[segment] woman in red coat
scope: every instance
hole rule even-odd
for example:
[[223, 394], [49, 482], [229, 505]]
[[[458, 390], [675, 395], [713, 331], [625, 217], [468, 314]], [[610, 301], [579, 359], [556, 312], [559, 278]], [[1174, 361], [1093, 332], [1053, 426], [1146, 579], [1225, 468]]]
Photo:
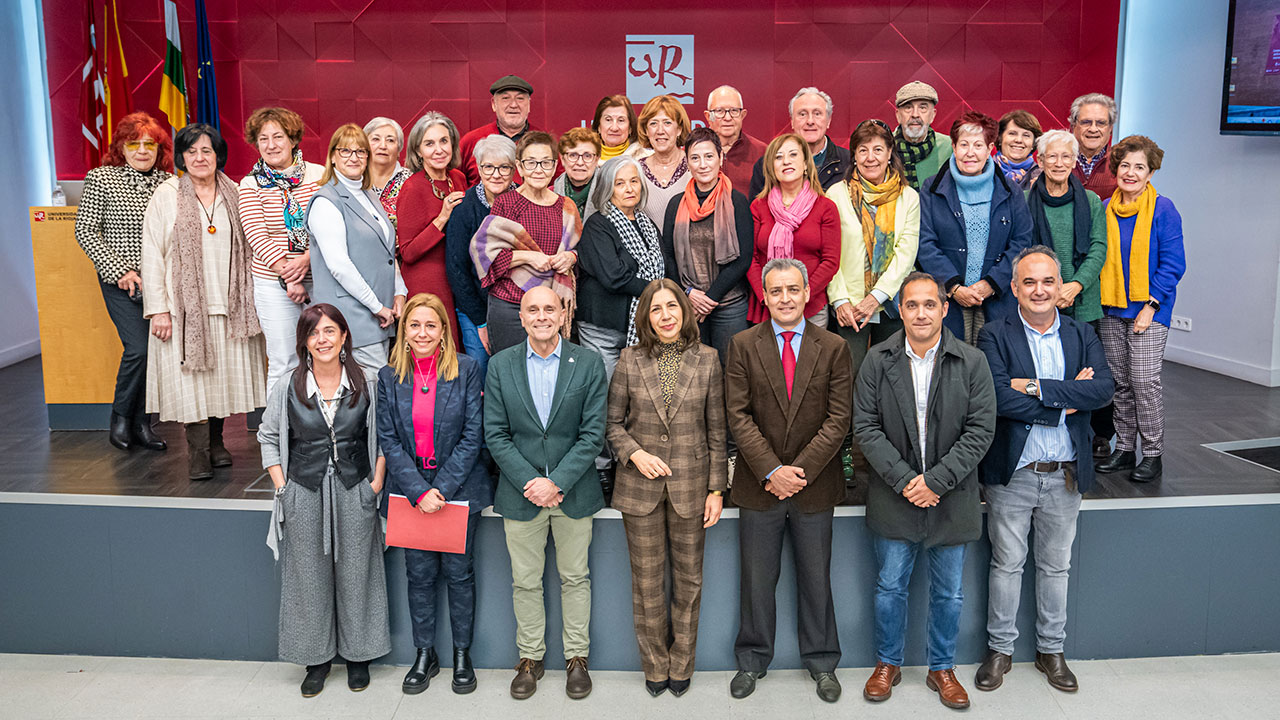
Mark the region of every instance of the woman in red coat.
[[824, 329], [827, 325], [827, 287], [839, 268], [841, 249], [840, 222], [837, 207], [823, 192], [808, 144], [797, 134], [784, 134], [774, 139], [767, 147], [762, 165], [765, 182], [763, 191], [751, 204], [755, 233], [754, 254], [748, 277], [754, 296], [748, 311], [748, 320], [754, 324], [767, 320], [769, 315], [764, 305], [761, 271], [769, 260], [779, 257], [793, 258], [803, 262], [809, 275], [810, 299], [803, 311], [807, 320]]
[[404, 182], [399, 194], [397, 210], [397, 241], [402, 276], [410, 297], [423, 292], [434, 294], [444, 303], [449, 316], [447, 324], [457, 344], [457, 326], [453, 297], [446, 271], [445, 227], [453, 211], [464, 197], [467, 187], [465, 177], [460, 170], [459, 134], [452, 120], [439, 112], [429, 111], [415, 123], [409, 135], [407, 163], [413, 175]]

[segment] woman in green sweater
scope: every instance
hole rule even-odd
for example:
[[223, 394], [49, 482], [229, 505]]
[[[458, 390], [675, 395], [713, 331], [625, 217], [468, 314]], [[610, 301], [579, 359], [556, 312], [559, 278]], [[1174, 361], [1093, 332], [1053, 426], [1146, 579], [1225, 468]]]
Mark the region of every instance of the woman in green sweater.
[[[1087, 190], [1072, 172], [1078, 158], [1078, 140], [1065, 130], [1051, 130], [1040, 136], [1036, 141], [1037, 160], [1042, 172], [1027, 191], [1028, 206], [1033, 224], [1033, 243], [1053, 248], [1061, 264], [1062, 283], [1057, 304], [1061, 313], [1091, 324], [1096, 332], [1102, 314], [1100, 284], [1100, 274], [1106, 257], [1107, 245], [1106, 227], [1102, 202], [1094, 192]], [[1106, 457], [1110, 450], [1110, 440], [1114, 432], [1110, 404], [1090, 416], [1095, 435], [1094, 457]]]

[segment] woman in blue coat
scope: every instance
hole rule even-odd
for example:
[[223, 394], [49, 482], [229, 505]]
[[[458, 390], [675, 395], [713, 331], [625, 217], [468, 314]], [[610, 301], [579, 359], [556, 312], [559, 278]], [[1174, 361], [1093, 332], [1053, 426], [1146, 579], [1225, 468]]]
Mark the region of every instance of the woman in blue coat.
[[976, 344], [978, 332], [984, 323], [1003, 318], [1016, 310], [1017, 304], [1011, 293], [1012, 259], [1030, 244], [1033, 227], [1024, 193], [998, 170], [991, 154], [996, 138], [997, 123], [987, 115], [969, 110], [954, 122], [950, 131], [954, 152], [946, 166], [921, 188], [918, 264], [945, 285], [950, 302], [944, 325], [967, 343]]
[[465, 551], [460, 554], [405, 549], [410, 612], [417, 655], [401, 686], [406, 695], [423, 692], [440, 667], [435, 647], [436, 583], [442, 575], [447, 584], [454, 655], [452, 686], [454, 693], [471, 693], [477, 685], [469, 654], [475, 605], [473, 554], [476, 527], [481, 509], [493, 502], [493, 484], [479, 456], [482, 442], [482, 375], [476, 360], [456, 352], [444, 303], [435, 295], [422, 292], [409, 299], [400, 318], [396, 340], [390, 354], [390, 365], [379, 371], [377, 416], [378, 436], [386, 461], [388, 491], [405, 496], [423, 514], [440, 511], [449, 502], [469, 502], [469, 515]]

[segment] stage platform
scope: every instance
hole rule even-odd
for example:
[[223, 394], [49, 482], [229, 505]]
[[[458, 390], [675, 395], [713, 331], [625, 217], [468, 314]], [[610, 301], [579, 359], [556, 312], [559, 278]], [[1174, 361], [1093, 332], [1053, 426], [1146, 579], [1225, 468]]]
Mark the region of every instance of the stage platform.
[[[257, 445], [238, 418], [227, 423], [227, 444], [237, 463], [208, 483], [189, 483], [181, 427], [162, 426], [169, 453], [119, 452], [107, 444], [104, 432], [49, 432], [38, 358], [0, 370], [0, 548], [0, 652], [54, 653], [269, 660], [276, 658], [278, 573], [264, 542], [270, 507], [270, 485], [259, 468]], [[1165, 364], [1167, 429], [1164, 481], [1136, 486], [1122, 476], [1106, 477], [1084, 503], [1073, 559], [1067, 655], [1087, 659], [1280, 651], [1280, 623], [1266, 622], [1280, 611], [1280, 473], [1223, 451], [1280, 436], [1280, 392], [1178, 365]], [[591, 554], [593, 588], [592, 669], [631, 670], [639, 667], [632, 623], [627, 552], [619, 513], [606, 509], [597, 515]], [[875, 572], [871, 541], [856, 490], [849, 505], [837, 509], [832, 574], [845, 668], [874, 665], [872, 598]], [[732, 508], [708, 535], [698, 660], [700, 670], [732, 670], [738, 596], [737, 516]], [[508, 668], [516, 663], [509, 566], [499, 518], [486, 511], [477, 539], [478, 627], [472, 654], [479, 667]], [[989, 547], [984, 540], [970, 546], [965, 571], [965, 606], [957, 661], [977, 663], [985, 648], [986, 579]], [[412, 656], [402, 551], [386, 553], [394, 650], [384, 661], [407, 665]], [[793, 572], [784, 554], [775, 667], [797, 667]], [[924, 656], [925, 573], [916, 573], [906, 662], [920, 665]], [[1034, 652], [1034, 608], [1025, 599], [1020, 614], [1019, 660]], [[558, 580], [548, 572], [549, 628], [558, 628]], [[548, 666], [560, 661], [560, 638], [554, 630], [548, 637]], [[448, 624], [441, 621], [437, 646], [448, 648]], [[1032, 573], [1026, 573], [1024, 598], [1031, 598]]]

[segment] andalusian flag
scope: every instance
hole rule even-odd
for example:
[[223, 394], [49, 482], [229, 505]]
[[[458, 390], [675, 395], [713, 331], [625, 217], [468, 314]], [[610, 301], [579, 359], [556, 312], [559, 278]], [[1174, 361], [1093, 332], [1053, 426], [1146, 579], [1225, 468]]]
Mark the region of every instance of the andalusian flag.
[[175, 131], [188, 125], [188, 107], [177, 8], [175, 0], [165, 0], [165, 22], [167, 45], [159, 102], [160, 111], [167, 115], [170, 123]]

